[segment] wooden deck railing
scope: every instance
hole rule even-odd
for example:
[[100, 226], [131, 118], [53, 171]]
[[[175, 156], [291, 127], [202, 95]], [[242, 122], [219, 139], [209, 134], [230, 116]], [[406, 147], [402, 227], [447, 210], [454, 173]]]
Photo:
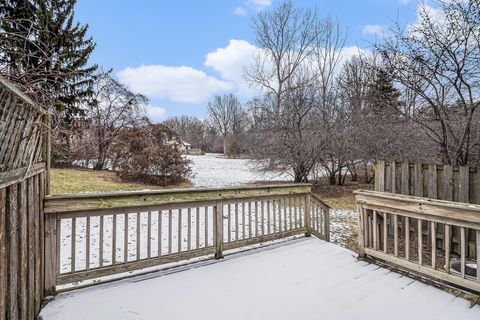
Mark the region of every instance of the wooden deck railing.
[[[480, 274], [478, 270], [480, 255], [480, 206], [463, 203], [458, 203], [389, 193], [359, 190], [355, 192], [359, 216], [359, 248], [361, 255], [367, 255], [415, 272], [449, 283], [480, 292]], [[453, 245], [458, 245], [457, 250], [453, 250]]]
[[45, 199], [45, 227], [46, 289], [49, 294], [54, 293], [57, 285], [65, 285], [179, 261], [212, 255], [221, 259], [224, 251], [300, 234], [311, 234], [329, 241], [329, 208], [321, 199], [310, 193], [312, 186], [296, 184], [224, 189], [193, 189], [97, 194], [84, 194], [60, 196], [50, 196]]

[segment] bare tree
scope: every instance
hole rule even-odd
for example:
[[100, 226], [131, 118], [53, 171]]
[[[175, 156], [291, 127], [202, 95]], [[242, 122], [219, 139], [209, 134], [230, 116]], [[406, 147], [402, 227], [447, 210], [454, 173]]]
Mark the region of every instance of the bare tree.
[[300, 66], [302, 66], [315, 49], [321, 36], [323, 22], [315, 10], [295, 8], [291, 1], [286, 1], [272, 11], [260, 12], [253, 22], [253, 27], [256, 37], [256, 44], [260, 49], [254, 56], [254, 61], [251, 67], [246, 69], [245, 75], [249, 82], [261, 88], [266, 92], [274, 96], [275, 112], [280, 112], [282, 98], [289, 89], [287, 84]]
[[239, 119], [239, 115], [242, 111], [241, 103], [235, 95], [231, 94], [227, 94], [222, 96], [215, 96], [213, 100], [208, 103], [208, 112], [209, 122], [212, 128], [213, 128], [222, 136], [223, 142], [223, 152], [225, 156], [227, 153], [228, 137], [232, 132], [234, 127]]
[[426, 134], [439, 148], [442, 160], [446, 163], [465, 165], [477, 159], [480, 146], [477, 134], [480, 102], [480, 30], [478, 26], [480, 15], [480, 0], [441, 0], [436, 2], [436, 8], [433, 13], [430, 7], [422, 3], [418, 7], [418, 16], [417, 23], [404, 29], [397, 25], [392, 28], [393, 36], [377, 47], [381, 54], [385, 65], [385, 72], [392, 75], [393, 79], [398, 85], [406, 88], [411, 97], [408, 109], [399, 109], [403, 115], [420, 125]]
[[92, 99], [89, 104], [86, 116], [88, 123], [88, 133], [93, 141], [93, 145], [96, 147], [95, 154], [95, 162], [94, 169], [99, 170], [105, 169], [110, 156], [110, 150], [116, 139], [124, 128], [136, 126], [147, 122], [145, 109], [148, 99], [143, 95], [133, 93], [111, 76], [110, 72], [103, 73], [95, 79]]

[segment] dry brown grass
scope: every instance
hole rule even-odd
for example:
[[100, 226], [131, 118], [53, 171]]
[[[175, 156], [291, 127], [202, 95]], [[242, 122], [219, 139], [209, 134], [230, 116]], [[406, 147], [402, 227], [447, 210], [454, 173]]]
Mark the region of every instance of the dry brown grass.
[[86, 169], [61, 169], [53, 168], [51, 172], [51, 193], [54, 194], [77, 193], [90, 192], [104, 192], [129, 191], [151, 189], [188, 188], [186, 187], [192, 187], [190, 182], [164, 187], [153, 185], [148, 185], [140, 183], [125, 182], [121, 181], [115, 173], [110, 171], [97, 171]]

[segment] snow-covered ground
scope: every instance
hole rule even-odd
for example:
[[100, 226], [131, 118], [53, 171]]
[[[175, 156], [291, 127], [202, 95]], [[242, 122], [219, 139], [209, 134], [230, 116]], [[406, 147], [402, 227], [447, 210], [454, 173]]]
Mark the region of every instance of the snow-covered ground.
[[292, 176], [288, 174], [279, 172], [263, 172], [258, 164], [251, 160], [247, 159], [230, 159], [220, 154], [207, 154], [203, 156], [187, 156], [192, 162], [191, 166], [192, 170], [192, 177], [190, 179], [195, 187], [227, 187], [243, 185], [262, 180], [273, 181], [292, 181]]
[[469, 307], [468, 301], [377, 265], [357, 260], [354, 253], [333, 244], [324, 242], [315, 238], [302, 238], [289, 243], [228, 256], [220, 261], [206, 261], [178, 269], [174, 269], [66, 293], [59, 295], [43, 309], [40, 316], [45, 320], [98, 320], [209, 319], [213, 320], [236, 319], [266, 320], [297, 319], [396, 319], [401, 320], [410, 319], [435, 320], [450, 319], [475, 320], [480, 319], [480, 306]]

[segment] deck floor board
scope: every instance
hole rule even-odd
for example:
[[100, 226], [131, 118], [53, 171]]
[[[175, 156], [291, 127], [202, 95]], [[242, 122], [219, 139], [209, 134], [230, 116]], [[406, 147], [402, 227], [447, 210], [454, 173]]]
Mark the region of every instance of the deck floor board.
[[78, 319], [126, 320], [131, 319], [263, 319], [394, 319], [403, 320], [420, 319], [424, 320], [433, 319], [480, 319], [480, 306], [471, 307], [468, 301], [390, 270], [357, 259], [354, 253], [335, 245], [313, 238], [304, 238], [268, 248], [232, 255], [217, 263], [199, 263], [184, 271], [153, 274], [60, 294], [42, 310], [43, 320]]

